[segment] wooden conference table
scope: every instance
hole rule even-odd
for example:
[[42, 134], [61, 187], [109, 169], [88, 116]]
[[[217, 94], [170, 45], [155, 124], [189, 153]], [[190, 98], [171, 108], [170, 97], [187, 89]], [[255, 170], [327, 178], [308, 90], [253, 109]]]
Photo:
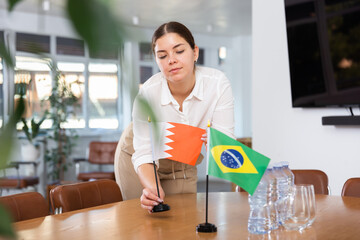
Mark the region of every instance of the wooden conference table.
[[247, 222], [249, 211], [247, 193], [235, 192], [228, 192], [224, 193], [209, 193], [209, 222], [217, 225], [218, 233], [196, 233], [196, 225], [205, 222], [205, 193], [166, 196], [166, 203], [171, 206], [171, 211], [150, 214], [140, 207], [139, 199], [130, 200], [81, 210], [14, 223], [19, 239], [32, 239], [36, 240], [49, 239], [81, 240], [100, 239], [106, 240], [121, 239], [231, 239], [360, 239], [360, 198], [318, 195], [316, 197], [317, 211], [316, 219], [312, 226], [302, 232], [279, 230], [273, 231], [269, 236], [249, 234], [247, 230]]

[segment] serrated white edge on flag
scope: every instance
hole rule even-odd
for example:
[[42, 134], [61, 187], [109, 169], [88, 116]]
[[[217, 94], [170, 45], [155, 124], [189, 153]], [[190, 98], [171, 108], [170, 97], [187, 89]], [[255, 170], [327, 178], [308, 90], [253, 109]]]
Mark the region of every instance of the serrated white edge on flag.
[[172, 157], [172, 155], [164, 151], [170, 150], [173, 149], [169, 146], [165, 144], [167, 143], [174, 142], [166, 136], [175, 135], [167, 129], [175, 127], [173, 125], [167, 122], [159, 122], [158, 125], [160, 132], [160, 136], [158, 144], [156, 144], [155, 149], [155, 155], [156, 159], [162, 159]]

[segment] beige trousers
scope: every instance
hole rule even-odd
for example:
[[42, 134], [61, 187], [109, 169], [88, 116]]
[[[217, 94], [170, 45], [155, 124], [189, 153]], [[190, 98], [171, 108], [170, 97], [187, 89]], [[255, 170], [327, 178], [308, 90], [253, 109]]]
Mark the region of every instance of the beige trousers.
[[[116, 181], [120, 188], [124, 200], [140, 198], [143, 188], [132, 164], [131, 157], [134, 152], [133, 143], [133, 138], [132, 123], [123, 131], [116, 150], [114, 162], [114, 168]], [[166, 195], [181, 193], [196, 193], [197, 189], [197, 171], [196, 167], [166, 159], [160, 159], [158, 173], [162, 187]], [[201, 154], [196, 164], [200, 164], [202, 160], [203, 156]]]

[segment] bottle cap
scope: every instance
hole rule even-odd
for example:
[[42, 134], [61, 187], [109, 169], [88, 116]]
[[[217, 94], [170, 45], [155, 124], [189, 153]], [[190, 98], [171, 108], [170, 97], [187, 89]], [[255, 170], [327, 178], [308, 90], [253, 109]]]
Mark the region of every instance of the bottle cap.
[[276, 168], [281, 168], [283, 166], [281, 162], [277, 162], [273, 164], [273, 167]]
[[283, 166], [288, 167], [289, 166], [289, 162], [287, 161], [283, 161], [281, 162]]

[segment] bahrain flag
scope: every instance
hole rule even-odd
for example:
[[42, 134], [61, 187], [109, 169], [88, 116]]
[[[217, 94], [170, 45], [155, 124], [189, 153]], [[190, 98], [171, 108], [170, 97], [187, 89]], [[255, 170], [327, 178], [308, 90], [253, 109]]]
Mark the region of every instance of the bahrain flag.
[[200, 128], [178, 123], [168, 122], [166, 125], [164, 144], [162, 147], [162, 152], [166, 154], [166, 158], [172, 160], [180, 162], [194, 166], [200, 154], [203, 142], [201, 139], [201, 136], [206, 133], [206, 130]]

